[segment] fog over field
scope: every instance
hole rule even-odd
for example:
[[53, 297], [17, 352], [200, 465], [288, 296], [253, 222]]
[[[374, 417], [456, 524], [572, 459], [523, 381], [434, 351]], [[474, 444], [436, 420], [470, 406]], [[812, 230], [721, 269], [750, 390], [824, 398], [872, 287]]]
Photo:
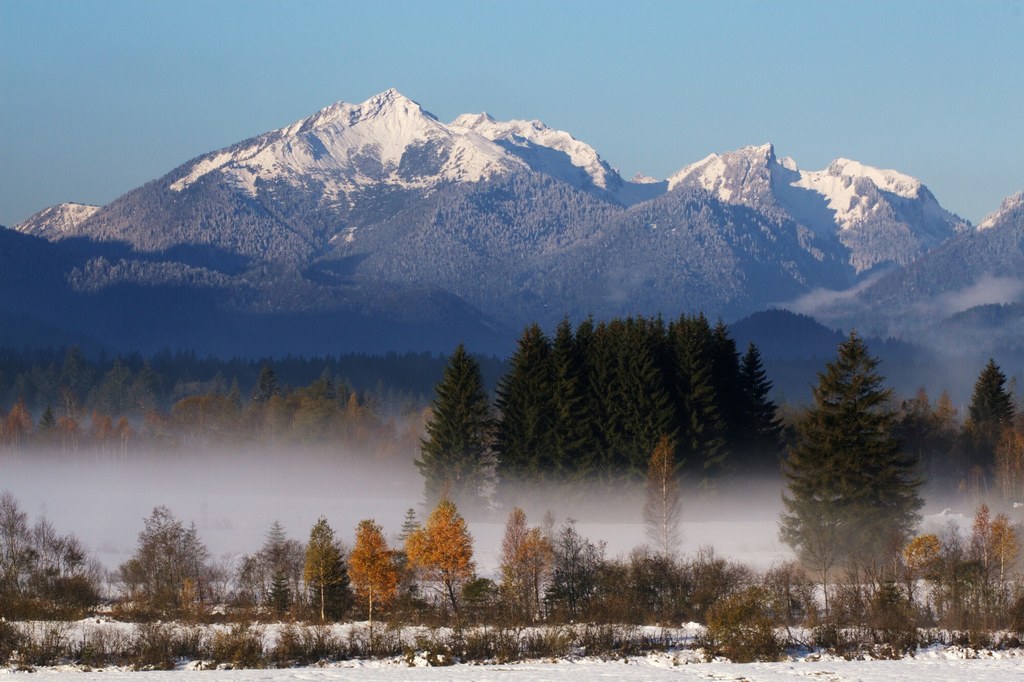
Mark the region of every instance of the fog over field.
[[[340, 539], [350, 547], [358, 521], [371, 517], [381, 524], [390, 541], [395, 543], [406, 511], [412, 506], [422, 521], [429, 512], [423, 505], [422, 479], [413, 464], [401, 457], [388, 461], [368, 455], [345, 455], [287, 449], [274, 452], [223, 452], [190, 456], [170, 454], [124, 462], [99, 461], [38, 454], [0, 460], [0, 491], [10, 491], [33, 522], [43, 515], [62, 533], [75, 533], [104, 566], [113, 569], [132, 555], [143, 521], [157, 505], [167, 506], [184, 524], [194, 523], [213, 560], [228, 560], [259, 550], [272, 523], [279, 520], [288, 536], [304, 542], [319, 516], [325, 516]], [[515, 505], [525, 508], [530, 525], [544, 525], [547, 516], [558, 526], [573, 517], [580, 532], [594, 542], [605, 541], [607, 557], [623, 556], [648, 542], [641, 516], [642, 492], [639, 486], [609, 486], [587, 492], [532, 485], [518, 492], [503, 488], [494, 511], [465, 511], [474, 539], [475, 558], [480, 575], [496, 577], [498, 551], [508, 511]], [[680, 553], [690, 555], [711, 546], [717, 555], [760, 569], [794, 558], [792, 551], [778, 540], [777, 520], [781, 509], [782, 478], [722, 484], [712, 493], [684, 480]], [[968, 525], [972, 511], [949, 501], [928, 500], [921, 529], [938, 532], [950, 521]]]

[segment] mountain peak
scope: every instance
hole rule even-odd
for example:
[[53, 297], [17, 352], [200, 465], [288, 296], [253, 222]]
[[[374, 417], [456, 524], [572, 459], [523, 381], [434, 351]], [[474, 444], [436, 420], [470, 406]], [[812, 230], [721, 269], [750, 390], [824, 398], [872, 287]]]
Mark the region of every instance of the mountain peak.
[[910, 199], [917, 198], [923, 185], [918, 179], [891, 169], [882, 169], [864, 164], [850, 159], [840, 157], [834, 160], [824, 172], [835, 177], [868, 178], [878, 189]]
[[460, 127], [474, 130], [479, 127], [489, 124], [495, 123], [495, 119], [487, 112], [482, 112], [478, 114], [464, 114], [460, 115], [453, 120], [450, 125], [454, 127]]
[[977, 226], [977, 230], [980, 231], [994, 227], [1002, 218], [1011, 212], [1024, 208], [1024, 191], [1014, 194], [1004, 199], [999, 209], [989, 215]]
[[777, 163], [773, 143], [746, 146], [734, 151], [711, 154], [696, 163], [690, 164], [668, 178], [668, 190], [683, 184], [697, 184], [726, 202], [733, 203], [743, 203], [739, 198], [750, 194], [751, 186], [759, 177], [763, 184], [769, 182], [771, 170]]
[[31, 216], [13, 228], [19, 232], [49, 239], [58, 238], [75, 234], [80, 224], [84, 222], [100, 209], [99, 206], [69, 202], [65, 202], [47, 208]]

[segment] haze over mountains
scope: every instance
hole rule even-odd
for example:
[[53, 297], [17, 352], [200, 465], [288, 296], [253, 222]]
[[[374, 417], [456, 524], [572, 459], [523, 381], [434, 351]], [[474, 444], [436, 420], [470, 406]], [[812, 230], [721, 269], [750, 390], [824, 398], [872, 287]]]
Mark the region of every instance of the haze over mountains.
[[803, 170], [768, 144], [708, 156], [665, 179], [625, 180], [589, 145], [538, 121], [497, 121], [486, 114], [465, 114], [447, 125], [393, 89], [357, 105], [338, 102], [301, 121], [192, 160], [101, 208], [67, 203], [46, 209], [0, 235], [0, 315], [27, 333], [26, 341], [59, 333], [121, 348], [187, 347], [223, 353], [310, 353], [420, 349], [448, 350], [462, 339], [482, 351], [506, 352], [522, 325], [535, 320], [549, 328], [563, 316], [704, 313], [731, 321], [769, 307], [788, 305], [830, 323], [936, 343], [949, 337], [964, 342], [964, 315], [987, 314], [986, 348], [1019, 348], [1024, 294], [1024, 203], [1018, 194], [977, 228], [944, 209], [919, 179], [840, 158], [821, 171]]

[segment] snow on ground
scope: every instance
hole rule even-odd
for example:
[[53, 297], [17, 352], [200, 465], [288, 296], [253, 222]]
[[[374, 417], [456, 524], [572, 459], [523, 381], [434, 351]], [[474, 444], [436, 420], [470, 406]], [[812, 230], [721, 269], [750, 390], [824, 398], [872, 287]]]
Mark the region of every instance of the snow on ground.
[[[520, 680], [526, 682], [553, 680], [568, 682], [596, 680], [708, 680], [746, 682], [779, 682], [793, 680], [819, 680], [823, 682], [927, 680], [931, 682], [1003, 682], [1024, 678], [1024, 649], [977, 650], [956, 646], [935, 645], [919, 650], [914, 656], [896, 660], [848, 660], [826, 653], [806, 651], [789, 656], [782, 662], [738, 664], [723, 660], [704, 662], [701, 651], [689, 648], [702, 627], [694, 623], [665, 631], [654, 627], [639, 628], [649, 635], [666, 634], [682, 645], [673, 650], [614, 660], [582, 657], [499, 664], [459, 664], [443, 667], [429, 667], [423, 654], [417, 654], [410, 661], [402, 657], [371, 660], [353, 660], [284, 669], [204, 670], [202, 662], [182, 662], [175, 671], [135, 671], [113, 667], [96, 670], [70, 665], [37, 668], [34, 673], [40, 678], [54, 680], [130, 680], [138, 682], [270, 682], [356, 680], [370, 682], [400, 680], [420, 681]], [[87, 619], [65, 625], [65, 637], [82, 638], [93, 628], [130, 637], [136, 625], [106, 620]], [[344, 639], [354, 630], [366, 629], [367, 623], [348, 623], [331, 626], [333, 634]], [[280, 632], [281, 624], [261, 626], [265, 646], [271, 646]], [[402, 641], [415, 640], [417, 633], [427, 634], [427, 629], [415, 626], [402, 628]], [[13, 674], [14, 668], [0, 668], [0, 675]], [[28, 627], [48, 627], [44, 624], [33, 624]], [[227, 626], [205, 626], [216, 630]]]
[[[603, 661], [590, 659], [549, 661], [494, 665], [458, 665], [447, 667], [410, 667], [402, 661], [349, 661], [321, 667], [308, 667], [277, 670], [234, 670], [202, 671], [191, 669], [143, 672], [109, 669], [87, 673], [68, 667], [38, 669], [33, 678], [45, 680], [73, 680], [77, 682], [128, 680], [135, 682], [331, 682], [335, 680], [357, 680], [361, 682], [422, 681], [488, 681], [495, 680], [581, 682], [596, 680], [706, 680], [748, 682], [782, 682], [794, 680], [819, 680], [823, 682], [927, 680], [931, 682], [1007, 682], [1024, 676], [1024, 661], [1018, 656], [996, 656], [979, 660], [927, 655], [893, 661], [854, 661], [832, 660], [737, 664], [727, 662], [691, 663], [681, 661], [678, 656], [668, 653], [617, 661]], [[0, 675], [12, 672], [0, 669]]]

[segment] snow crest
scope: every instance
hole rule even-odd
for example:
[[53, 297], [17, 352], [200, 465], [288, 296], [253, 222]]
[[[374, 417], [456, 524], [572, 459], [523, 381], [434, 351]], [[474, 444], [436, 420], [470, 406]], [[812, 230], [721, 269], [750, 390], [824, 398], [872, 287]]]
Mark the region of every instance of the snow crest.
[[[316, 179], [322, 182], [328, 195], [379, 182], [407, 187], [421, 187], [452, 180], [475, 182], [522, 165], [499, 147], [479, 135], [453, 131], [416, 103], [392, 88], [357, 105], [338, 101], [309, 117], [236, 146], [207, 155], [195, 163], [185, 175], [170, 185], [173, 191], [182, 191], [210, 173], [220, 172], [232, 183], [252, 195], [256, 195], [256, 181]], [[411, 150], [424, 150], [423, 172], [400, 168]]]
[[[513, 153], [521, 157], [533, 168], [555, 176], [564, 175], [559, 166], [566, 160], [574, 167], [583, 171], [593, 185], [602, 189], [610, 190], [621, 183], [618, 173], [605, 162], [593, 147], [574, 138], [570, 133], [551, 128], [539, 120], [523, 120], [497, 121], [486, 112], [478, 114], [465, 114], [458, 117], [451, 123], [451, 129], [475, 132], [487, 139], [500, 144]], [[560, 165], [559, 156], [538, 152], [537, 148], [563, 154]]]

